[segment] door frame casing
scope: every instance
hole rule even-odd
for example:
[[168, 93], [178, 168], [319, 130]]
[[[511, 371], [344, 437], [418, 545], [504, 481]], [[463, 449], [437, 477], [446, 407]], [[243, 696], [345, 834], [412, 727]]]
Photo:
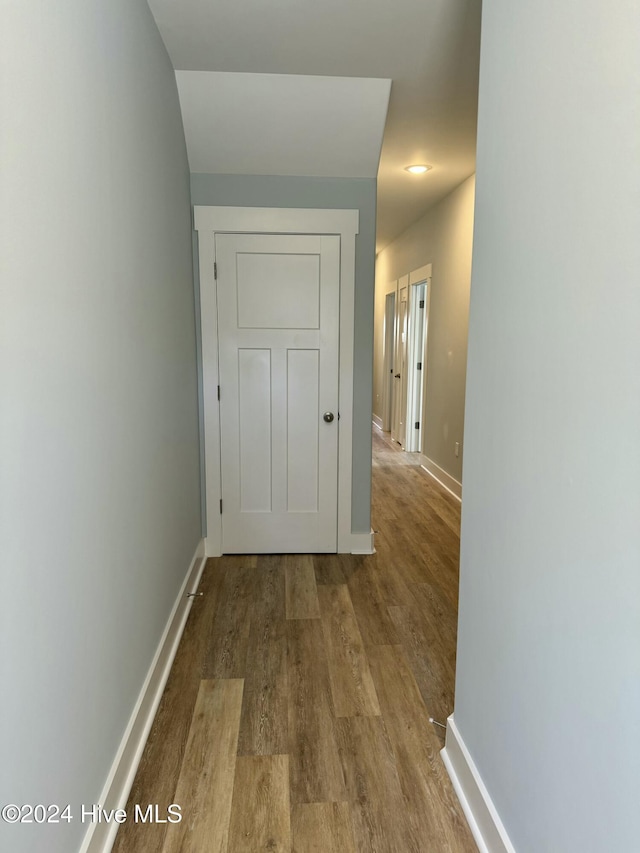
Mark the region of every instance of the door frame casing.
[[[410, 293], [413, 286], [425, 282], [425, 300], [424, 331], [422, 371], [422, 408], [420, 413], [421, 435], [419, 452], [423, 455], [426, 436], [427, 418], [427, 393], [428, 371], [428, 343], [432, 281], [432, 262], [416, 269], [409, 273], [409, 283]], [[407, 411], [409, 408], [410, 402], [408, 398], [407, 403]]]
[[245, 207], [194, 206], [194, 228], [198, 233], [198, 253], [199, 257], [205, 460], [205, 485], [207, 532], [205, 547], [207, 556], [220, 556], [222, 552], [221, 487], [221, 446], [219, 402], [216, 395], [219, 382], [217, 314], [217, 291], [214, 270], [216, 233], [289, 234], [336, 235], [340, 238], [339, 392], [338, 449], [338, 494], [337, 553], [350, 553], [363, 550], [363, 534], [353, 534], [351, 530], [353, 415], [353, 388], [355, 297], [355, 239], [359, 229], [359, 210], [342, 209], [257, 208]]
[[[423, 284], [425, 288], [425, 302], [422, 322], [424, 333], [420, 355], [422, 364], [421, 375], [419, 379], [421, 391], [421, 405], [418, 417], [421, 424], [419, 446], [415, 448], [412, 441], [406, 440], [405, 448], [410, 444], [412, 448], [411, 452], [423, 452], [426, 425], [425, 421], [427, 381], [427, 351], [432, 271], [432, 264], [427, 264], [411, 272], [409, 276], [409, 349], [414, 356], [416, 335], [417, 331], [415, 327], [415, 305], [416, 293], [415, 288]], [[409, 426], [414, 418], [410, 415], [413, 408], [412, 403], [412, 393], [415, 389], [415, 385], [418, 378], [412, 366], [412, 372], [409, 376], [407, 399], [407, 422]]]
[[[424, 302], [420, 309], [419, 290], [423, 288], [426, 296], [425, 282], [421, 282], [410, 286], [409, 292], [408, 349], [407, 380], [407, 414], [406, 419], [407, 427], [405, 435], [405, 451], [410, 452], [421, 451], [420, 435], [422, 422], [423, 401], [422, 364], [424, 360], [425, 316], [426, 311]], [[416, 419], [419, 425], [416, 429]], [[416, 367], [419, 362], [421, 367]]]
[[[395, 349], [395, 306], [397, 282], [394, 282], [394, 289], [386, 291], [385, 298], [383, 348], [383, 382], [382, 431], [390, 431], [393, 415], [393, 372]], [[390, 299], [394, 299], [391, 305]]]

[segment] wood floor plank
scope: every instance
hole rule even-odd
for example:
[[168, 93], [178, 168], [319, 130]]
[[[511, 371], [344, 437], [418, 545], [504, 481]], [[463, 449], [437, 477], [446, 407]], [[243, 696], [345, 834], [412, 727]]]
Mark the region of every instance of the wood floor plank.
[[259, 559], [250, 617], [251, 627], [247, 651], [245, 684], [238, 750], [238, 755], [273, 755], [288, 753], [288, 723], [287, 646], [285, 611], [285, 574], [282, 559], [269, 557]]
[[373, 555], [343, 554], [315, 554], [314, 560], [317, 585], [336, 585], [348, 583], [350, 579], [370, 563]]
[[308, 803], [295, 805], [292, 811], [292, 853], [358, 853], [353, 836], [349, 803]]
[[201, 681], [182, 769], [176, 790], [175, 801], [183, 807], [183, 818], [180, 823], [168, 825], [163, 852], [168, 853], [226, 853], [228, 843], [233, 783], [236, 767], [236, 753], [242, 702], [243, 683], [242, 679]]
[[443, 595], [438, 587], [431, 583], [422, 583], [409, 585], [414, 601], [411, 607], [418, 610], [421, 616], [427, 640], [432, 647], [434, 654], [441, 656], [441, 660], [447, 664], [451, 670], [455, 670], [457, 623], [457, 608], [453, 607], [449, 599]]
[[412, 597], [407, 585], [395, 569], [394, 554], [389, 561], [384, 554], [376, 553], [367, 560], [367, 567], [379, 599], [389, 605], [401, 606], [411, 601]]
[[320, 615], [313, 559], [312, 555], [285, 555], [286, 602], [286, 618], [290, 620], [319, 618]]
[[387, 531], [383, 528], [377, 539], [376, 545], [379, 557], [387, 565], [392, 565], [395, 573], [405, 585], [412, 583], [419, 583], [425, 580], [425, 566], [428, 562], [430, 553], [427, 545], [416, 546], [408, 532], [398, 526]]
[[360, 631], [365, 646], [380, 644], [384, 646], [398, 642], [398, 634], [385, 602], [380, 595], [374, 576], [368, 566], [363, 566], [358, 573], [351, 577], [348, 584], [349, 592]]
[[338, 719], [336, 724], [352, 820], [352, 829], [357, 850], [381, 853], [418, 853], [421, 849], [419, 842], [405, 818], [406, 804], [399, 781], [393, 750], [382, 717], [356, 717]]
[[318, 588], [318, 595], [327, 655], [329, 675], [335, 713], [337, 717], [358, 716], [375, 716], [380, 714], [379, 705], [369, 669], [364, 647], [347, 585], [325, 585]]
[[347, 579], [342, 567], [342, 557], [346, 555], [332, 554], [314, 554], [313, 560], [316, 582], [318, 585], [327, 584], [337, 584], [346, 583]]
[[[199, 688], [207, 642], [208, 630], [217, 606], [220, 588], [224, 574], [223, 561], [218, 559], [208, 559], [198, 589], [199, 595], [194, 599], [186, 625], [128, 798], [127, 813], [132, 815], [136, 804], [157, 804], [161, 813], [166, 813], [167, 806], [176, 802], [175, 795]], [[119, 828], [113, 848], [114, 853], [129, 853], [134, 850], [144, 853], [161, 853], [167, 825], [159, 823], [138, 823], [128, 821]]]
[[407, 816], [415, 834], [429, 844], [424, 849], [445, 850], [449, 853], [471, 853], [476, 847], [439, 754], [441, 744], [428, 720], [429, 714], [420, 699], [420, 694], [401, 647], [377, 646], [370, 650], [371, 667], [379, 696], [385, 724], [393, 749], [398, 776], [407, 805]]
[[[420, 628], [427, 647], [416, 648], [407, 656], [428, 709], [435, 719], [443, 723], [453, 710], [454, 700], [457, 622], [457, 611], [446, 597], [441, 594], [439, 589], [430, 583], [409, 585], [415, 603], [410, 609], [413, 621], [419, 620]], [[438, 733], [444, 739], [444, 730], [437, 728]], [[428, 686], [423, 679], [427, 674], [430, 680]]]
[[430, 496], [429, 503], [433, 510], [449, 528], [455, 537], [459, 538], [460, 532], [461, 510], [461, 503], [450, 496], [443, 490], [439, 491], [433, 490]]
[[[428, 582], [439, 588], [440, 592], [447, 598], [452, 606], [457, 610], [458, 584], [458, 566], [439, 544], [429, 540], [428, 536], [422, 541], [410, 531], [400, 530], [390, 535], [386, 534], [382, 535], [379, 542], [379, 558], [386, 564], [391, 565], [408, 588], [411, 584]], [[405, 604], [406, 601], [393, 603]]]
[[[400, 605], [413, 603], [414, 600], [405, 581], [395, 567], [395, 556], [392, 549], [386, 554], [384, 548], [384, 539], [376, 544], [377, 554], [365, 557], [358, 573], [359, 577], [366, 576], [376, 598], [386, 605]], [[380, 543], [380, 549], [377, 548]]]
[[455, 676], [454, 668], [442, 653], [440, 640], [434, 638], [425, 625], [425, 620], [415, 607], [390, 607], [389, 611], [398, 631], [398, 636], [428, 712], [439, 722], [444, 722], [453, 710], [453, 695]]
[[270, 853], [289, 853], [291, 846], [290, 806], [289, 789], [289, 755], [270, 755], [266, 756], [244, 756], [237, 759], [230, 824], [228, 849], [229, 853], [259, 853], [264, 850]]
[[343, 773], [336, 740], [335, 723], [322, 625], [319, 620], [290, 620], [287, 624], [288, 643], [287, 656], [289, 699], [289, 741], [291, 792], [291, 804], [327, 801], [342, 801], [346, 799]]
[[202, 674], [205, 679], [220, 678], [244, 678], [246, 671], [246, 662], [254, 588], [256, 580], [256, 569], [244, 561], [242, 565], [236, 564], [226, 567], [218, 605], [210, 630], [209, 642]]

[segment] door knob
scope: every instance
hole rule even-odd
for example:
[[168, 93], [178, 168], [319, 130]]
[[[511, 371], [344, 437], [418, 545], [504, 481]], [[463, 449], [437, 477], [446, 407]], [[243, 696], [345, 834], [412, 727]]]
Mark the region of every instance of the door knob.
[[395, 374], [395, 378], [401, 378], [401, 374], [399, 373], [397, 374]]
[[334, 414], [331, 412], [325, 412], [323, 416], [323, 418], [325, 422], [330, 423], [334, 420]]

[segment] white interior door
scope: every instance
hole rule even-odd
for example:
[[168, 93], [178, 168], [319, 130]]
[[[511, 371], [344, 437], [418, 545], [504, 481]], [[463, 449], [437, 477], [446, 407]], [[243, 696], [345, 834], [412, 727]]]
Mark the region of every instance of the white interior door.
[[407, 388], [407, 359], [408, 329], [408, 276], [400, 280], [396, 305], [396, 353], [394, 363], [394, 416], [392, 430], [392, 438], [404, 448], [406, 440]]
[[336, 552], [337, 546], [338, 444], [338, 370], [340, 237], [307, 235], [216, 234], [220, 400], [222, 508], [222, 553]]
[[423, 379], [425, 364], [426, 316], [426, 284], [424, 282], [410, 286], [408, 335], [409, 339], [408, 348], [407, 381], [408, 385], [407, 396], [407, 425], [405, 449], [410, 452], [416, 452], [422, 450], [423, 412], [423, 396], [424, 384]]
[[395, 303], [396, 295], [394, 291], [386, 295], [385, 306], [384, 328], [383, 381], [383, 408], [382, 427], [384, 431], [389, 431], [392, 426], [394, 369], [393, 365], [395, 348]]

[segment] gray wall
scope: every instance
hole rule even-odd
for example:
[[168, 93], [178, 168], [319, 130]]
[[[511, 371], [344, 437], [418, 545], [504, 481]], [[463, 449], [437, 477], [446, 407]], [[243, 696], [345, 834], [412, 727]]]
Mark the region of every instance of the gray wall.
[[371, 417], [374, 277], [376, 196], [376, 181], [372, 179], [345, 179], [236, 175], [191, 174], [191, 196], [193, 205], [204, 205], [334, 209], [358, 209], [360, 213], [360, 232], [356, 239], [354, 362], [354, 383], [352, 531], [369, 533], [370, 529], [371, 477]]
[[544, 0], [515, 4], [509, 0], [484, 0], [483, 13], [476, 207], [467, 383], [459, 636], [455, 720], [519, 853], [629, 853], [639, 849], [640, 697], [640, 216], [639, 102], [640, 94], [640, 5], [628, 2], [605, 6], [598, 0]]
[[2, 594], [0, 621], [0, 803], [71, 803], [74, 821], [46, 827], [0, 825], [0, 848], [15, 853], [44, 850], [65, 853], [78, 849], [85, 829], [79, 818], [80, 803], [96, 803], [200, 536], [197, 395], [188, 168], [174, 73], [144, 0], [69, 0], [59, 5], [43, 2], [2, 3], [0, 47], [2, 184], [0, 194], [0, 555]]
[[[382, 416], [383, 388], [383, 329], [386, 294], [390, 283], [429, 263], [433, 265], [432, 273], [427, 354], [427, 383], [424, 424], [423, 453], [458, 482], [462, 480], [464, 409], [469, 301], [473, 228], [475, 177], [471, 176], [388, 246], [378, 254], [376, 265], [375, 353], [374, 364], [374, 414]], [[460, 456], [455, 456], [455, 442], [461, 442]]]

